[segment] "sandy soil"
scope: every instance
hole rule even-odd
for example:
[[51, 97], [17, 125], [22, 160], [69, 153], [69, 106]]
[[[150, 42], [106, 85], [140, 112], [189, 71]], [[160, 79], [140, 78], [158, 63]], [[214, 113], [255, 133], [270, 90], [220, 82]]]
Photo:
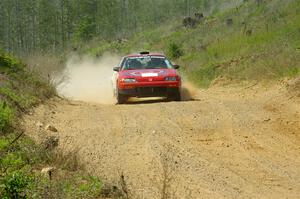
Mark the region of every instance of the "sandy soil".
[[[287, 82], [269, 88], [261, 85], [217, 87], [198, 92], [194, 101], [174, 102], [149, 101], [124, 105], [105, 105], [55, 99], [34, 109], [32, 113], [24, 118], [24, 127], [28, 134], [39, 141], [45, 137], [53, 134], [60, 137], [59, 149], [66, 152], [76, 151], [80, 160], [92, 174], [99, 176], [105, 181], [120, 186], [125, 182], [130, 198], [145, 198], [149, 199], [168, 198], [190, 199], [199, 198], [300, 198], [300, 94]], [[47, 131], [37, 125], [39, 122], [52, 125], [59, 129], [57, 133]], [[125, 180], [120, 184], [120, 178], [123, 174]]]

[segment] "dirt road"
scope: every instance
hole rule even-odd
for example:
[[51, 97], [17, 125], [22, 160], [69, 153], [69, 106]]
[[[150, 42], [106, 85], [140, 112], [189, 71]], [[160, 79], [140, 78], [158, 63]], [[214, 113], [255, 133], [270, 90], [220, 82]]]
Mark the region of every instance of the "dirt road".
[[[60, 141], [59, 148], [64, 151], [77, 151], [81, 162], [86, 166], [87, 170], [108, 182], [124, 187], [128, 190], [130, 198], [178, 198], [182, 199], [203, 198], [300, 198], [300, 97], [297, 86], [284, 84], [266, 88], [260, 85], [244, 87], [239, 86], [217, 87], [203, 91], [199, 91], [194, 101], [176, 102], [159, 102], [135, 103], [127, 105], [105, 105], [54, 99], [34, 110], [32, 114], [24, 117], [24, 124], [28, 134], [38, 140], [51, 134], [59, 136]], [[37, 126], [37, 122], [54, 125], [58, 129], [58, 133], [51, 133]], [[125, 180], [120, 183], [120, 178], [123, 174]]]

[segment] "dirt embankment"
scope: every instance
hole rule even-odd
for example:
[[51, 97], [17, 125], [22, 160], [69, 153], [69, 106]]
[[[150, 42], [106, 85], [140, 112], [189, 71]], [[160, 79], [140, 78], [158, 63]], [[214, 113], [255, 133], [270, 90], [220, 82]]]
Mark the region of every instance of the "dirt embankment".
[[[259, 85], [244, 87], [217, 87], [197, 93], [195, 101], [175, 102], [135, 103], [121, 106], [96, 104], [55, 99], [35, 109], [32, 114], [24, 117], [24, 125], [29, 135], [39, 140], [51, 133], [36, 125], [37, 123], [50, 124], [57, 128], [58, 132], [53, 134], [59, 136], [59, 149], [66, 151], [76, 151], [81, 161], [90, 172], [99, 176], [106, 181], [124, 188], [124, 182], [131, 198], [228, 198], [298, 198], [300, 193], [300, 104], [297, 86], [297, 82], [279, 85], [271, 88], [265, 88]], [[120, 176], [124, 177], [120, 184]]]

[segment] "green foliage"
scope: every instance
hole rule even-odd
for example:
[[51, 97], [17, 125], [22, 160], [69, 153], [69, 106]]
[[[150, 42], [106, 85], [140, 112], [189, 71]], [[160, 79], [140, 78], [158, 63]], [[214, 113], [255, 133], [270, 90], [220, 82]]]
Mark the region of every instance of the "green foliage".
[[191, 16], [196, 12], [201, 12], [210, 13], [225, 4], [233, 7], [239, 3], [230, 3], [219, 0], [174, 0], [170, 1], [166, 0], [93, 0], [56, 0], [52, 1], [46, 0], [36, 0], [32, 1], [28, 0], [19, 1], [1, 0], [0, 5], [1, 20], [0, 27], [0, 43], [11, 52], [23, 55], [31, 52], [60, 51], [73, 45], [75, 40], [75, 45], [84, 43], [96, 36], [102, 39], [114, 40], [127, 38], [138, 32], [152, 29], [181, 17], [184, 16]]
[[2, 183], [3, 191], [3, 198], [6, 199], [12, 199], [27, 198], [26, 195], [26, 189], [33, 180], [33, 178], [28, 176], [21, 172], [15, 172], [13, 173], [8, 175], [4, 178]]
[[75, 198], [79, 198], [77, 199], [84, 198], [96, 198], [100, 196], [100, 193], [102, 185], [101, 181], [98, 178], [90, 176], [83, 175], [82, 173], [72, 175], [70, 180], [70, 178], [67, 178], [63, 179], [59, 182], [57, 182], [56, 186], [61, 190], [62, 194], [61, 198], [71, 198], [69, 199]]
[[215, 66], [211, 65], [210, 66], [206, 66], [200, 67], [200, 68], [196, 70], [191, 73], [188, 73], [188, 75], [189, 79], [195, 83], [197, 85], [201, 87], [209, 87], [212, 80], [214, 80], [217, 76], [218, 72]]
[[81, 196], [87, 195], [92, 193], [92, 195], [99, 195], [102, 185], [101, 181], [97, 178], [92, 176], [87, 176], [89, 177], [85, 177], [82, 179], [86, 182], [84, 183], [83, 183], [79, 186], [78, 191], [79, 191]]
[[34, 96], [30, 95], [25, 96], [21, 93], [19, 92], [18, 94], [13, 90], [7, 87], [3, 87], [5, 88], [0, 88], [0, 95], [4, 96], [10, 104], [16, 106], [17, 109], [23, 110], [30, 107], [31, 105], [35, 103], [36, 99]]
[[34, 180], [34, 176], [28, 175], [31, 171], [31, 166], [35, 163], [37, 163], [37, 158], [41, 164], [45, 154], [40, 154], [39, 149], [29, 138], [25, 136], [20, 138], [16, 143], [12, 144], [11, 143], [15, 138], [18, 134], [12, 133], [4, 135], [1, 135], [0, 140], [0, 177], [0, 195], [4, 198], [23, 198], [27, 195], [27, 191], [32, 188], [31, 186]]
[[21, 63], [21, 61], [14, 57], [8, 54], [4, 53], [0, 51], [0, 73], [4, 71], [16, 72], [24, 68], [24, 64]]
[[[172, 22], [151, 31], [145, 31], [135, 35], [119, 48], [120, 53], [126, 53], [138, 51], [140, 49], [148, 49], [152, 51], [164, 51], [172, 59], [176, 59], [182, 66], [182, 72], [195, 83], [199, 86], [206, 87], [210, 86], [211, 82], [218, 77], [225, 77], [229, 80], [249, 81], [258, 80], [270, 80], [285, 77], [292, 77], [300, 75], [300, 58], [299, 54], [300, 50], [300, 6], [299, 2], [291, 0], [287, 1], [273, 0], [275, 1], [264, 1], [259, 6], [253, 1], [248, 1], [233, 9], [228, 9], [222, 12], [221, 6], [214, 11], [219, 10], [214, 14], [206, 17], [194, 28], [187, 29], [182, 27], [179, 22]], [[102, 42], [100, 46], [105, 46], [106, 51], [112, 49], [113, 44]], [[226, 24], [228, 19], [233, 20], [230, 25]], [[209, 6], [210, 2], [204, 1], [205, 6]], [[94, 51], [91, 48], [89, 52]]]
[[181, 46], [177, 45], [179, 44], [174, 43], [170, 43], [168, 46], [167, 53], [168, 56], [173, 59], [177, 59], [181, 57], [183, 54], [183, 50], [182, 52]]
[[11, 107], [14, 107], [18, 111], [24, 111], [41, 100], [55, 95], [55, 88], [47, 82], [41, 79], [38, 75], [31, 72], [27, 69], [26, 65], [19, 60], [7, 54], [0, 54], [0, 60], [5, 60], [1, 63], [3, 64], [0, 68], [0, 77], [5, 77], [0, 79], [0, 99], [5, 100], [5, 103]]
[[12, 152], [14, 153], [9, 153], [3, 157], [0, 161], [0, 165], [5, 168], [9, 168], [11, 170], [17, 170], [17, 169], [22, 167], [23, 164], [24, 166], [24, 162], [21, 155], [18, 153]]
[[[33, 140], [24, 134], [12, 143], [20, 134], [15, 132], [18, 128], [16, 124], [18, 123], [17, 119], [20, 114], [45, 98], [53, 96], [54, 93], [51, 86], [44, 82], [35, 74], [27, 71], [26, 66], [12, 56], [5, 54], [0, 54], [0, 59], [3, 60], [1, 68], [6, 70], [0, 71], [0, 73], [4, 78], [0, 79], [0, 198], [44, 198], [46, 193], [51, 198], [98, 198], [101, 187], [101, 183], [99, 179], [91, 177], [80, 170], [77, 160], [71, 156], [67, 158], [63, 156], [59, 155], [61, 164], [56, 163], [57, 160], [52, 153], [47, 151], [41, 146], [36, 145]], [[50, 182], [46, 177], [42, 177], [36, 170], [43, 166], [50, 164], [59, 167], [63, 175]], [[14, 70], [19, 67], [21, 70]], [[65, 189], [61, 187], [71, 187]]]
[[0, 133], [3, 132], [7, 131], [12, 124], [13, 122], [14, 116], [14, 112], [5, 102], [1, 101], [0, 102]]
[[10, 133], [0, 137], [0, 157], [1, 155], [0, 164], [0, 172], [2, 168], [3, 169], [8, 173], [10, 173], [21, 169], [28, 165], [32, 165], [36, 163], [39, 163], [44, 162], [47, 156], [46, 152], [43, 152], [42, 148], [38, 146], [28, 137], [23, 135], [21, 138], [19, 138], [17, 142], [13, 144], [9, 144], [19, 135], [15, 133]]
[[[89, 175], [84, 172], [78, 167], [73, 167], [72, 171], [68, 168], [65, 167], [65, 161], [70, 161], [74, 160], [74, 157], [66, 156], [52, 152], [48, 152], [39, 146], [37, 146], [28, 136], [22, 136], [17, 142], [10, 146], [11, 141], [18, 135], [13, 133], [0, 137], [0, 173], [5, 174], [0, 176], [0, 193], [5, 194], [0, 196], [7, 198], [10, 198], [17, 193], [19, 197], [26, 195], [29, 198], [43, 198], [47, 196], [49, 198], [96, 198], [100, 196], [100, 192], [102, 185], [101, 181], [97, 178]], [[55, 165], [60, 171], [55, 171], [53, 175], [56, 176], [50, 182], [47, 176], [41, 176], [39, 173], [39, 168], [37, 172], [31, 172], [44, 165], [50, 165]]]
[[0, 151], [5, 150], [3, 149], [7, 149], [5, 148], [9, 145], [9, 141], [6, 139], [0, 138]]
[[96, 25], [94, 21], [93, 22], [93, 18], [89, 17], [84, 17], [80, 22], [77, 29], [75, 33], [77, 42], [78, 41], [82, 41], [85, 42], [92, 39], [96, 32]]

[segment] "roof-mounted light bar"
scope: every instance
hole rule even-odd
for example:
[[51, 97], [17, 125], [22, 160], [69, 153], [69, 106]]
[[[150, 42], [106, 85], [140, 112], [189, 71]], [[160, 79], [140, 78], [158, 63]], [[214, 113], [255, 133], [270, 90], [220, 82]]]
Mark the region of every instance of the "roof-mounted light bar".
[[151, 53], [148, 51], [144, 51], [140, 52], [140, 55], [149, 55]]

